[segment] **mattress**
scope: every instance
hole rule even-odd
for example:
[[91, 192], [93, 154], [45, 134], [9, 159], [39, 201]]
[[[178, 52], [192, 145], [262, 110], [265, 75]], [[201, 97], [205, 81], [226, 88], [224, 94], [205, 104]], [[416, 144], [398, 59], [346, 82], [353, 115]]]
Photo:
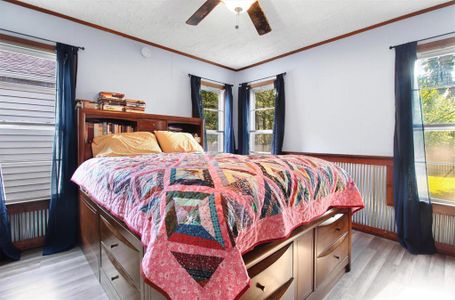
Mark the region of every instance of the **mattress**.
[[364, 204], [358, 190], [350, 177], [344, 170], [332, 163], [320, 159], [296, 155], [274, 156], [268, 155], [243, 156], [228, 154], [211, 155], [200, 153], [162, 153], [131, 157], [94, 158], [85, 162], [77, 169], [72, 180], [94, 200], [127, 225], [129, 229], [140, 237], [145, 249], [141, 267], [145, 281], [163, 291], [172, 299], [236, 299], [247, 288], [250, 282], [242, 255], [259, 244], [288, 236], [294, 229], [319, 217], [332, 207], [350, 208], [354, 211], [363, 208]]

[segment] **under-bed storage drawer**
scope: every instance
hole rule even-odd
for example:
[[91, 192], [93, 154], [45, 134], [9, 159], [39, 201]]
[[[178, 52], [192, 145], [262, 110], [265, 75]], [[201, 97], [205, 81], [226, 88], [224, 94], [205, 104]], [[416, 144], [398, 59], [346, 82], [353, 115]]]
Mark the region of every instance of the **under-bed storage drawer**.
[[348, 233], [339, 239], [328, 249], [322, 253], [319, 254], [316, 259], [316, 286], [318, 287], [322, 285], [326, 279], [342, 265], [348, 264], [347, 263], [349, 252], [349, 238]]
[[126, 276], [130, 277], [136, 288], [140, 288], [140, 272], [139, 268], [141, 259], [141, 255], [137, 249], [133, 245], [128, 242], [128, 240], [105, 219], [101, 217], [100, 227], [101, 235], [101, 247], [107, 254], [118, 268], [125, 272]]
[[349, 230], [349, 224], [347, 215], [343, 214], [336, 214], [317, 227], [317, 238], [316, 251], [317, 255], [319, 255], [330, 247], [331, 247], [334, 242], [338, 241], [340, 237], [347, 234]]
[[295, 292], [290, 290], [295, 288], [293, 281], [293, 243], [292, 243], [277, 251], [257, 264], [248, 269], [248, 273], [251, 278], [251, 286], [243, 296], [242, 299], [280, 299], [284, 295], [290, 295], [291, 300], [294, 298]]
[[140, 299], [140, 292], [134, 285], [130, 278], [124, 276], [114, 265], [105, 249], [102, 246], [101, 251], [101, 281], [106, 290], [111, 298], [127, 299], [130, 300], [136, 299]]

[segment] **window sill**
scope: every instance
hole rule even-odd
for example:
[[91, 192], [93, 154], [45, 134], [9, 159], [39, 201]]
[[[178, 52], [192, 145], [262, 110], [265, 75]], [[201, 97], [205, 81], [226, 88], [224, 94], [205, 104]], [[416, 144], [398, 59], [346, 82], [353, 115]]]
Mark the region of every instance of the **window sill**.
[[444, 215], [455, 216], [455, 204], [447, 204], [443, 203], [433, 202], [432, 205], [433, 209], [433, 213], [440, 214]]
[[47, 200], [39, 200], [20, 202], [10, 203], [6, 203], [7, 210], [9, 215], [12, 215], [25, 212], [32, 212], [32, 211], [48, 209], [50, 200], [46, 199]]

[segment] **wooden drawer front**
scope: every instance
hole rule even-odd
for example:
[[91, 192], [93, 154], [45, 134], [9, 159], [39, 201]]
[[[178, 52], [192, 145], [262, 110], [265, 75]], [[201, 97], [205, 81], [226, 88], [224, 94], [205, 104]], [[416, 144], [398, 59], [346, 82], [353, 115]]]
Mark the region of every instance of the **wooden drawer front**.
[[109, 224], [108, 221], [101, 217], [100, 227], [101, 229], [101, 243], [102, 247], [112, 259], [116, 261], [116, 265], [122, 268], [132, 280], [136, 287], [139, 288], [140, 284], [140, 272], [139, 268], [141, 259], [139, 251], [132, 246], [125, 237], [124, 237]]
[[116, 268], [109, 258], [107, 253], [103, 247], [101, 250], [101, 264], [102, 276], [106, 277], [102, 281], [105, 288], [109, 289], [113, 289], [120, 299], [139, 299], [140, 295], [139, 290], [125, 277]]
[[279, 299], [284, 295], [293, 295], [289, 298], [294, 298], [295, 292], [290, 289], [296, 289], [293, 280], [293, 244], [291, 243], [263, 260], [249, 269], [248, 272], [252, 278], [250, 287], [246, 293], [242, 297], [242, 299], [264, 299], [268, 297], [275, 299]]
[[341, 264], [348, 261], [347, 260], [349, 253], [349, 239], [347, 234], [342, 239], [338, 240], [329, 251], [324, 253], [316, 258], [316, 280], [317, 286], [320, 286], [329, 275]]
[[348, 218], [347, 215], [341, 214], [337, 214], [326, 221], [317, 227], [317, 255], [319, 255], [326, 250], [342, 236], [348, 232], [349, 228]]
[[297, 273], [296, 282], [298, 282], [297, 287], [298, 299], [304, 299], [308, 297], [313, 291], [314, 286], [313, 282], [314, 276], [314, 230], [310, 230], [297, 240], [294, 242], [296, 255], [296, 263]]
[[100, 242], [99, 237], [99, 216], [97, 210], [84, 199], [85, 198], [81, 194], [80, 199], [79, 212], [81, 217], [85, 221], [80, 223], [81, 241], [82, 245], [82, 249], [86, 257], [89, 264], [95, 273], [95, 276], [99, 279]]
[[137, 124], [137, 126], [136, 130], [139, 131], [146, 131], [163, 130], [167, 130], [167, 122], [164, 120], [139, 120]]

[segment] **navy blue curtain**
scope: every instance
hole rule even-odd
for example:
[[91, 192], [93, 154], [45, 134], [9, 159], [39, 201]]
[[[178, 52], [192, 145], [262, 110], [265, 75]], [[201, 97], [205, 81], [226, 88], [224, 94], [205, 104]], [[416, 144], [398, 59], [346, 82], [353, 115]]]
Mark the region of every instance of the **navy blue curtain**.
[[0, 166], [0, 260], [4, 257], [11, 260], [20, 260], [20, 253], [14, 246], [11, 241], [10, 223], [9, 222], [8, 214], [5, 202], [5, 195], [1, 165]]
[[245, 155], [249, 155], [249, 125], [250, 103], [250, 89], [248, 83], [242, 83], [239, 88], [238, 93], [238, 150], [238, 154]]
[[202, 99], [200, 94], [201, 90], [201, 78], [193, 75], [190, 75], [191, 94], [192, 108], [192, 116], [196, 118], [203, 118], [203, 108]]
[[275, 111], [273, 128], [272, 149], [272, 154], [279, 155], [277, 154], [282, 154], [285, 126], [285, 93], [284, 74], [279, 74], [276, 78], [274, 82], [274, 86], [276, 91], [275, 106]]
[[235, 143], [233, 123], [233, 100], [232, 85], [225, 84], [225, 89], [224, 93], [225, 101], [225, 127], [224, 150], [225, 153], [235, 153]]
[[[191, 75], [190, 76], [191, 93], [192, 109], [192, 117], [199, 118], [204, 118], [202, 98], [200, 93], [201, 91], [201, 78], [197, 76]], [[205, 127], [204, 128], [204, 138], [203, 136], [204, 144], [204, 148], [207, 149], [207, 143]]]
[[43, 254], [46, 255], [68, 250], [75, 246], [78, 240], [78, 200], [77, 202], [78, 191], [77, 186], [70, 180], [77, 167], [77, 128], [75, 104], [76, 74], [77, 75], [77, 57], [78, 48], [60, 43], [56, 44], [57, 62], [57, 87], [55, 131], [53, 150], [53, 157], [51, 173], [51, 196], [48, 227], [45, 241], [45, 245]]
[[428, 192], [428, 186], [426, 174], [424, 139], [421, 105], [418, 91], [415, 85], [414, 73], [417, 43], [413, 42], [396, 47], [395, 68], [395, 121], [394, 144], [394, 197], [395, 215], [399, 240], [402, 245], [410, 252], [416, 254], [431, 254], [436, 252], [432, 231], [432, 207]]

